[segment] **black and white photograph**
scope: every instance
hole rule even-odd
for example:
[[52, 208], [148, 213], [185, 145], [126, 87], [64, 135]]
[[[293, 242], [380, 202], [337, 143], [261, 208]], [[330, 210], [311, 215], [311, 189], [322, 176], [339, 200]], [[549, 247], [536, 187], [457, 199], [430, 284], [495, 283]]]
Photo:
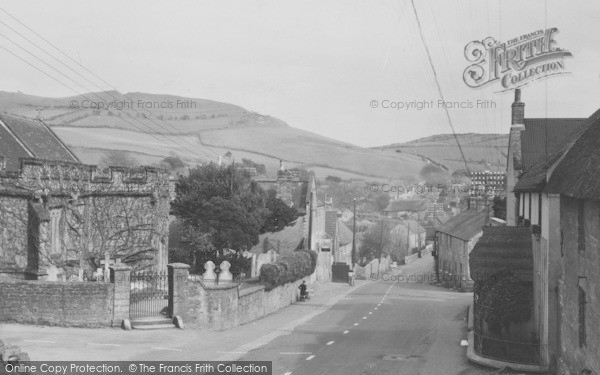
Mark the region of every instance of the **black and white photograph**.
[[106, 0], [0, 0], [0, 374], [63, 375], [129, 374], [134, 375], [224, 374], [245, 375], [460, 375], [511, 374], [600, 375], [600, 2], [545, 0]]

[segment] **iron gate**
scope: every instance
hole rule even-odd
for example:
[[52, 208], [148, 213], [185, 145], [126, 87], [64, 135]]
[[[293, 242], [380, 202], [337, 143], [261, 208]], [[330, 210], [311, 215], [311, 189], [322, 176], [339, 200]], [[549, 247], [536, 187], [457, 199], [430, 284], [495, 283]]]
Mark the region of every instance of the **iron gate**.
[[168, 272], [146, 271], [131, 272], [130, 279], [131, 284], [130, 299], [130, 318], [154, 317], [159, 316], [169, 316], [169, 291]]

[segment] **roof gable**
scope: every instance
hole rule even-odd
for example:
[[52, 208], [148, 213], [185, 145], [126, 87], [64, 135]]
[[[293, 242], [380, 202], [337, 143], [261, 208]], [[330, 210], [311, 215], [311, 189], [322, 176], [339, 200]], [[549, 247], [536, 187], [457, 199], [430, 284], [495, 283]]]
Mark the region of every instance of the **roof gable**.
[[547, 159], [550, 155], [554, 154], [561, 149], [564, 144], [569, 140], [574, 131], [581, 127], [586, 119], [578, 118], [529, 118], [524, 120], [525, 129], [521, 134], [521, 145], [522, 169], [526, 170], [532, 167], [539, 162]]
[[79, 162], [76, 156], [70, 150], [56, 135], [48, 126], [41, 121], [0, 114], [0, 152], [5, 159], [6, 163], [6, 168], [10, 170], [15, 170], [19, 168], [19, 158], [26, 157], [56, 161]]
[[476, 209], [469, 209], [449, 219], [438, 231], [466, 241], [468, 241], [480, 232], [482, 231], [482, 227], [486, 225], [488, 213], [485, 210], [477, 213]]

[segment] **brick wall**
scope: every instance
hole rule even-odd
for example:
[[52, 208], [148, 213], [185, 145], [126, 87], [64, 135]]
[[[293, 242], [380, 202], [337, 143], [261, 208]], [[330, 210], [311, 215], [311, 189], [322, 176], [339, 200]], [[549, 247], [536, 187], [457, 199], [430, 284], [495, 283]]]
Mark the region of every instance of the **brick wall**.
[[[560, 345], [559, 373], [576, 374], [585, 369], [593, 369], [597, 371], [600, 369], [600, 331], [600, 266], [600, 208], [597, 202], [586, 201], [584, 210], [585, 232], [585, 251], [578, 251], [578, 231], [577, 227], [578, 217], [577, 200], [561, 196], [561, 206], [560, 211], [563, 239], [562, 260], [564, 265], [563, 279], [559, 286], [560, 312], [559, 317]], [[581, 348], [579, 344], [579, 286], [586, 291], [585, 315], [586, 335], [586, 345]]]
[[112, 317], [114, 284], [110, 283], [78, 282], [56, 282], [16, 280], [2, 280], [0, 284], [0, 321], [9, 321], [34, 324], [87, 327], [111, 326]]

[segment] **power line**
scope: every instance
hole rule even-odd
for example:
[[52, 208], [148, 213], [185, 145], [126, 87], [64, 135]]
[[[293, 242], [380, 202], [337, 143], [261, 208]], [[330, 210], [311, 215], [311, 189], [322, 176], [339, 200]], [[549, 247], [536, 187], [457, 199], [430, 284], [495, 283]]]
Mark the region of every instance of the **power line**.
[[[0, 48], [6, 51], [19, 59], [24, 62], [31, 67], [39, 71], [63, 86], [79, 95], [84, 97], [86, 99], [90, 100], [88, 97], [60, 81], [51, 75], [44, 71], [10, 50], [0, 45]], [[148, 133], [136, 125], [128, 121], [123, 118], [119, 118], [123, 121], [143, 132], [147, 134], [160, 141], [162, 140], [151, 133]], [[187, 156], [191, 156], [193, 159], [200, 155], [186, 154]]]
[[[72, 58], [58, 47], [36, 32], [12, 15], [0, 7], [0, 10], [38, 37], [86, 71], [113, 89], [118, 91], [116, 88], [93, 72]], [[100, 86], [88, 78], [84, 76], [70, 66], [58, 59], [43, 48], [4, 22], [0, 21], [0, 22], [24, 39], [35, 46], [43, 52], [96, 87], [102, 90]], [[153, 113], [145, 108], [141, 108], [151, 115], [156, 117], [161, 121], [177, 132], [185, 136], [189, 136], [171, 124], [161, 119]], [[48, 64], [44, 62], [47, 65], [80, 86], [85, 88], [85, 87], [67, 76]], [[150, 117], [148, 120], [163, 130], [166, 129], [154, 121]], [[184, 138], [181, 140], [195, 148], [198, 146], [190, 142]], [[115, 100], [119, 99], [109, 92], [104, 92]], [[155, 131], [148, 124], [138, 121], [141, 124]], [[219, 155], [208, 147], [207, 150], [215, 155]], [[134, 101], [126, 95], [123, 95], [127, 100]], [[36, 57], [21, 46], [18, 46], [33, 56]], [[136, 114], [142, 114], [134, 109], [132, 109]], [[172, 142], [177, 143], [181, 148], [182, 146], [173, 140], [172, 140]], [[90, 92], [93, 91], [86, 88]], [[43, 62], [39, 57], [38, 59]]]
[[[426, 50], [430, 66], [433, 72], [434, 78], [437, 88], [439, 94], [442, 101], [445, 102], [445, 100], [441, 88], [432, 59], [429, 49], [425, 40], [421, 25], [415, 5], [413, 0], [411, 0], [412, 7], [415, 15], [418, 27], [421, 40]], [[444, 104], [444, 110], [453, 135], [455, 139], [464, 163], [467, 172], [470, 173], [466, 159], [458, 138], [456, 133], [448, 110]]]

